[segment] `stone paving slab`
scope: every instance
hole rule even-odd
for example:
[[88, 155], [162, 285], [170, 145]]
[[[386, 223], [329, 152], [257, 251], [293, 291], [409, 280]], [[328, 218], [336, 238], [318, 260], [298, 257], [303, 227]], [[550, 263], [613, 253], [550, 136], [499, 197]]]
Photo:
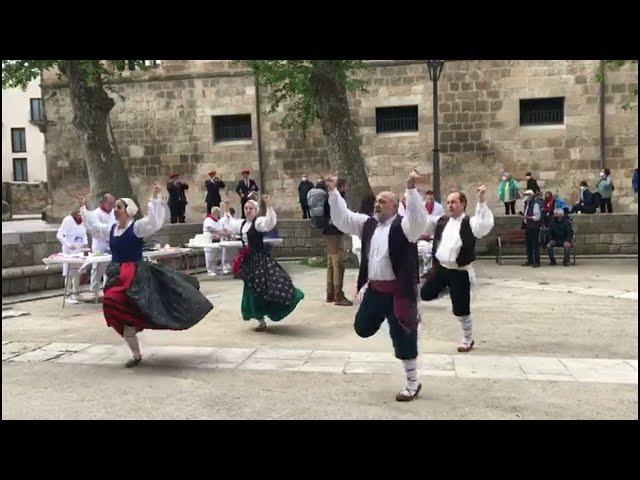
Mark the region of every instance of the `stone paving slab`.
[[65, 352], [77, 352], [83, 350], [92, 346], [92, 344], [88, 343], [59, 343], [55, 342], [46, 345], [41, 348], [41, 350], [47, 350]]
[[[149, 346], [143, 348], [144, 365], [163, 367], [281, 371], [314, 372], [340, 374], [403, 374], [402, 364], [389, 352], [359, 352], [297, 349], [172, 346]], [[444, 354], [424, 354], [419, 357], [418, 366], [421, 377], [438, 376], [466, 378], [514, 379], [534, 381], [559, 381], [634, 384], [638, 383], [638, 359], [590, 359], [543, 357], [477, 355], [473, 353], [469, 354], [448, 355]], [[9, 342], [3, 344], [3, 361], [112, 365], [122, 365], [132, 357], [126, 345], [109, 345], [77, 343], [63, 343]]]
[[607, 359], [572, 359], [562, 358], [561, 360], [567, 367], [571, 373], [578, 381], [589, 382], [617, 383], [638, 384], [638, 372], [630, 364], [623, 360]]
[[45, 362], [62, 356], [66, 354], [66, 352], [38, 349], [39, 350], [30, 351], [12, 358], [11, 361], [18, 362]]
[[238, 366], [239, 369], [252, 370], [278, 370], [295, 371], [300, 369], [303, 365], [305, 361], [298, 359], [288, 359], [266, 358], [255, 358], [253, 357], [248, 359]]
[[459, 355], [454, 357], [455, 369], [458, 377], [467, 378], [487, 378], [510, 379], [526, 379], [525, 374], [516, 359], [512, 357], [484, 356], [477, 356], [473, 355], [465, 356]]

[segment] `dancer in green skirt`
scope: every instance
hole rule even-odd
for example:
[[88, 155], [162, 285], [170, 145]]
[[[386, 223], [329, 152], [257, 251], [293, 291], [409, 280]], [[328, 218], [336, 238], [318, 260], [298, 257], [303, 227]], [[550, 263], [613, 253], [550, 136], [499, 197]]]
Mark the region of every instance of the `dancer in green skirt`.
[[263, 240], [264, 233], [273, 229], [277, 222], [277, 217], [272, 205], [272, 200], [269, 195], [265, 195], [266, 215], [258, 218], [259, 208], [258, 202], [250, 198], [244, 205], [246, 219], [240, 219], [229, 222], [228, 227], [233, 233], [240, 234], [243, 245], [240, 255], [240, 261], [235, 264], [240, 270], [244, 285], [241, 306], [244, 321], [255, 319], [260, 323], [255, 331], [263, 331], [267, 328], [265, 317], [275, 322], [282, 320], [295, 309], [299, 301], [304, 298], [304, 294], [300, 289], [295, 288], [289, 275], [270, 255], [266, 250]]

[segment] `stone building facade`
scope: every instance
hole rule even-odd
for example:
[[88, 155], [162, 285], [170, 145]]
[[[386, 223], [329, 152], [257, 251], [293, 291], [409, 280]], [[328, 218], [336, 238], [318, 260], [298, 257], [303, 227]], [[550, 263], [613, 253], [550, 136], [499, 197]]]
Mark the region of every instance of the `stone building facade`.
[[[318, 121], [304, 139], [299, 132], [282, 129], [279, 124], [287, 113], [286, 106], [270, 115], [266, 88], [256, 89], [256, 81], [247, 68], [234, 61], [163, 61], [159, 67], [145, 71], [127, 72], [113, 84], [115, 105], [110, 118], [118, 146], [139, 198], [147, 196], [154, 179], [166, 180], [171, 172], [178, 171], [190, 185], [187, 217], [198, 222], [204, 214], [204, 183], [208, 171], [216, 169], [232, 192], [242, 167], [250, 167], [261, 188], [274, 195], [280, 216], [298, 217], [297, 186], [304, 172], [314, 179], [330, 170], [324, 140]], [[456, 186], [472, 193], [480, 182], [489, 186], [489, 202], [497, 207], [497, 186], [503, 170], [521, 179], [531, 170], [542, 188], [557, 192], [568, 201], [576, 202], [581, 179], [594, 186], [601, 166], [600, 143], [600, 86], [595, 79], [599, 61], [541, 61], [446, 61], [439, 85], [442, 192]], [[350, 94], [352, 114], [358, 130], [369, 179], [375, 191], [386, 189], [402, 191], [408, 170], [416, 166], [425, 176], [422, 188], [431, 186], [433, 137], [432, 90], [425, 64], [417, 61], [370, 61], [359, 75], [366, 81], [367, 91]], [[48, 125], [46, 136], [47, 168], [49, 176], [50, 213], [55, 219], [65, 215], [76, 193], [87, 189], [87, 177], [79, 141], [70, 122], [72, 116], [68, 90], [53, 74], [44, 72], [42, 84]], [[614, 181], [614, 210], [637, 213], [637, 200], [631, 189], [631, 174], [637, 166], [637, 110], [625, 111], [620, 106], [633, 99], [631, 91], [637, 87], [637, 64], [607, 74], [605, 86], [605, 166], [612, 170]], [[519, 111], [522, 99], [561, 97], [565, 100], [562, 124], [521, 127]], [[418, 106], [418, 131], [391, 133], [376, 133], [376, 108], [394, 106]], [[213, 120], [217, 115], [250, 115], [251, 135], [247, 140], [215, 142]], [[239, 206], [237, 195], [230, 193], [231, 202]]]

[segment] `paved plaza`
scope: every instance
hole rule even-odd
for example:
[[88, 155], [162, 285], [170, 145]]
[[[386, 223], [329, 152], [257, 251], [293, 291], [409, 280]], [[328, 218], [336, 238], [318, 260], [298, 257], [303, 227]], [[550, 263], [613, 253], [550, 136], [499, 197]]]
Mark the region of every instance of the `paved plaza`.
[[[476, 349], [467, 355], [455, 352], [460, 333], [448, 298], [420, 305], [421, 315], [419, 368], [424, 390], [416, 401], [401, 405], [393, 399], [404, 383], [403, 367], [393, 356], [386, 325], [373, 337], [361, 340], [352, 328], [356, 307], [338, 307], [324, 302], [325, 270], [293, 264], [283, 264], [306, 296], [292, 315], [263, 333], [253, 332], [251, 323], [242, 321], [239, 306], [243, 283], [237, 280], [200, 277], [202, 290], [214, 304], [214, 310], [195, 327], [185, 332], [145, 331], [140, 335], [144, 360], [136, 370], [122, 368], [129, 354], [121, 339], [105, 325], [99, 304], [62, 305], [60, 296], [2, 306], [28, 315], [3, 318], [2, 335], [3, 373], [2, 418], [37, 419], [436, 419], [637, 419], [638, 391], [637, 356], [638, 338], [637, 259], [578, 259], [578, 266], [564, 267], [522, 268], [515, 259], [500, 267], [488, 259], [476, 262], [478, 285], [473, 295], [472, 314], [475, 324]], [[347, 294], [354, 292], [356, 270], [346, 270]]]

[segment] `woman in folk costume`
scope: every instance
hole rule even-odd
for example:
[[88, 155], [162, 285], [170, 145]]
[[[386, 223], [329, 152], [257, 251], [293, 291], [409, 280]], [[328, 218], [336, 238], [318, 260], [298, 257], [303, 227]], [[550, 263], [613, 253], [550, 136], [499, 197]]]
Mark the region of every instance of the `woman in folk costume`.
[[136, 334], [144, 329], [184, 330], [198, 323], [214, 307], [199, 291], [199, 284], [197, 280], [163, 265], [142, 261], [143, 238], [151, 235], [162, 227], [166, 206], [158, 197], [161, 187], [157, 182], [153, 187], [153, 198], [148, 204], [148, 215], [138, 220], [134, 219], [139, 210], [134, 201], [128, 198], [121, 198], [116, 201], [115, 212], [117, 223], [111, 226], [99, 223], [93, 212], [87, 211], [83, 197], [78, 198], [88, 231], [93, 235], [103, 237], [108, 236], [112, 259], [108, 267], [103, 304], [105, 322], [124, 338], [134, 357], [124, 365], [128, 368], [137, 366], [142, 359], [139, 343]]
[[[208, 234], [210, 242], [219, 242], [223, 233], [225, 223], [221, 219], [221, 207], [213, 206], [209, 215], [205, 219], [203, 223], [203, 234]], [[209, 276], [217, 276], [217, 263], [220, 259], [220, 249], [205, 248], [205, 258], [207, 271]]]
[[266, 215], [258, 218], [259, 205], [256, 200], [250, 199], [244, 204], [246, 220], [242, 219], [231, 221], [229, 225], [234, 233], [240, 233], [243, 246], [241, 253], [240, 269], [244, 285], [241, 306], [242, 316], [245, 321], [255, 319], [260, 323], [255, 331], [263, 331], [267, 328], [264, 316], [275, 322], [282, 320], [294, 310], [300, 300], [304, 299], [304, 294], [300, 289], [295, 288], [290, 277], [282, 267], [267, 253], [263, 240], [264, 234], [274, 228], [277, 222], [277, 218], [270, 195], [265, 195]]

